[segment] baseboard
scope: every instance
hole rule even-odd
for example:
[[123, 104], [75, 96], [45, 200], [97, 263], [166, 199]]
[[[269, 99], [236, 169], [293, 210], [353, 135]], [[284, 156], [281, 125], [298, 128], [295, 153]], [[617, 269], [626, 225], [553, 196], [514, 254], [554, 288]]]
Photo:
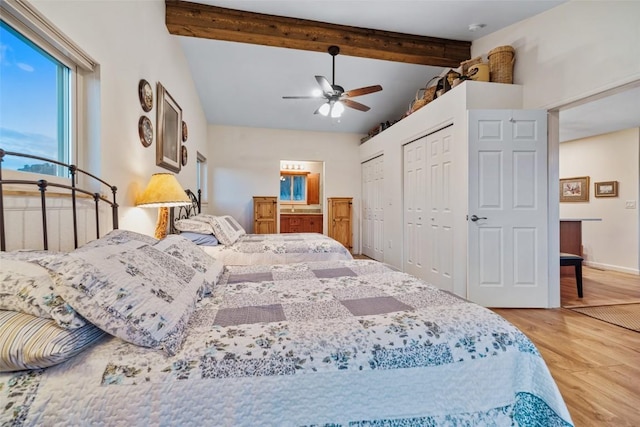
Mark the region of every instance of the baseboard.
[[613, 265], [584, 260], [583, 265], [593, 268], [603, 270], [607, 270], [620, 272], [630, 274], [636, 275], [640, 275], [640, 270], [634, 269]]

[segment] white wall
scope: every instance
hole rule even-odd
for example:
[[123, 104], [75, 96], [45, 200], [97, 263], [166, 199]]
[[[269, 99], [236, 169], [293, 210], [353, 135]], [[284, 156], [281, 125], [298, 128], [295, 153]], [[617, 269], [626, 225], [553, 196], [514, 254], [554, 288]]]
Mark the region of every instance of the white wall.
[[[86, 168], [118, 187], [118, 202], [120, 206], [120, 227], [153, 234], [158, 210], [134, 207], [135, 199], [153, 173], [168, 171], [155, 165], [155, 142], [148, 148], [143, 148], [138, 136], [138, 119], [144, 113], [138, 99], [138, 81], [143, 78], [150, 82], [154, 88], [154, 100], [156, 82], [161, 82], [183, 110], [183, 119], [188, 125], [189, 137], [186, 143], [190, 160], [177, 177], [185, 188], [194, 187], [196, 180], [196, 150], [208, 157], [206, 120], [186, 60], [176, 37], [169, 34], [165, 24], [165, 6], [163, 0], [127, 1], [95, 0], [91, 1], [58, 0], [32, 0], [32, 4], [49, 20], [100, 64], [98, 88], [88, 108], [97, 119], [91, 123], [87, 133], [95, 136], [88, 138], [95, 149], [91, 150], [90, 168], [81, 163], [80, 168]], [[147, 115], [152, 121], [157, 132], [155, 106]]]
[[[602, 218], [601, 222], [584, 221], [582, 227], [582, 240], [586, 265], [638, 274], [640, 273], [638, 262], [638, 212], [637, 207], [639, 192], [640, 129], [634, 128], [618, 132], [562, 143], [559, 152], [561, 178], [584, 176], [590, 176], [590, 197], [589, 202], [560, 203], [560, 218]], [[602, 181], [619, 181], [619, 197], [595, 197], [593, 183]], [[625, 209], [625, 201], [636, 201], [636, 209]]]
[[524, 85], [524, 108], [551, 108], [560, 106], [596, 93], [640, 79], [640, 1], [591, 1], [573, 0], [526, 20], [481, 38], [472, 44], [472, 57], [486, 54], [493, 48], [504, 45], [512, 45], [516, 51], [514, 83]]
[[324, 201], [323, 205], [325, 234], [327, 229], [326, 212], [326, 197], [353, 197], [353, 244], [354, 252], [359, 251], [360, 193], [361, 192], [359, 158], [360, 135], [341, 133], [307, 132], [299, 131], [210, 125], [208, 137], [210, 148], [210, 176], [211, 200], [205, 211], [214, 214], [229, 214], [234, 216], [248, 232], [253, 229], [252, 196], [279, 196], [280, 160], [324, 161], [323, 188]]

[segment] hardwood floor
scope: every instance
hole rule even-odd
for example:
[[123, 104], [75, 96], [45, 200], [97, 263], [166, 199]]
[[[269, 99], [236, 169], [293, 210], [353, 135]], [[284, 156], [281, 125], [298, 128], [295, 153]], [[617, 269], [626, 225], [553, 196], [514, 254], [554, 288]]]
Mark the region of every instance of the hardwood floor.
[[[576, 426], [640, 426], [640, 334], [572, 311], [566, 308], [554, 309], [493, 309], [522, 330], [536, 345], [546, 362], [564, 398]], [[582, 299], [577, 298], [575, 278], [566, 275], [561, 278], [561, 297], [563, 306], [612, 304], [624, 302], [640, 302], [640, 276], [593, 269], [584, 267], [583, 272], [584, 295]]]

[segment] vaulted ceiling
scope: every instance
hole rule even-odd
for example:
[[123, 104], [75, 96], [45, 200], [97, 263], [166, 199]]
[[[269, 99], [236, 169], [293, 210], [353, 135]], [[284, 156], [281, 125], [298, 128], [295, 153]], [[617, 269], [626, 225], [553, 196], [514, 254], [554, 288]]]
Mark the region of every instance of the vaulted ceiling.
[[[449, 0], [242, 0], [200, 0], [193, 2], [166, 0], [166, 26], [179, 39], [187, 59], [209, 123], [224, 125], [357, 133], [364, 134], [376, 124], [401, 118], [419, 89], [432, 77], [470, 57], [470, 45], [473, 40], [561, 4], [567, 0], [515, 0], [511, 1]], [[370, 107], [368, 112], [349, 109], [338, 119], [312, 114], [323, 103], [322, 99], [283, 99], [282, 96], [309, 95], [318, 87], [314, 75], [325, 76], [331, 83], [333, 76], [332, 59], [326, 49], [335, 44], [342, 50], [335, 60], [335, 82], [346, 90], [380, 84], [384, 90], [353, 99]], [[576, 123], [581, 114], [574, 108], [570, 113], [561, 113], [561, 125], [564, 115], [571, 118], [571, 129], [584, 127], [584, 123]]]

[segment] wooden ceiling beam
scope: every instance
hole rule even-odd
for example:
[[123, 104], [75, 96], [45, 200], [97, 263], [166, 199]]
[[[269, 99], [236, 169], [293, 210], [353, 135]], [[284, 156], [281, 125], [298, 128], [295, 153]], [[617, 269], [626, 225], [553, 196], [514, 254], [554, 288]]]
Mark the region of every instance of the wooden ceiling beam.
[[470, 58], [471, 42], [444, 39], [354, 27], [301, 19], [255, 13], [177, 0], [166, 0], [166, 26], [171, 34], [185, 36], [254, 44], [321, 52], [327, 52], [328, 46], [335, 45], [340, 46], [340, 54], [344, 55], [424, 65], [457, 68], [461, 62]]

